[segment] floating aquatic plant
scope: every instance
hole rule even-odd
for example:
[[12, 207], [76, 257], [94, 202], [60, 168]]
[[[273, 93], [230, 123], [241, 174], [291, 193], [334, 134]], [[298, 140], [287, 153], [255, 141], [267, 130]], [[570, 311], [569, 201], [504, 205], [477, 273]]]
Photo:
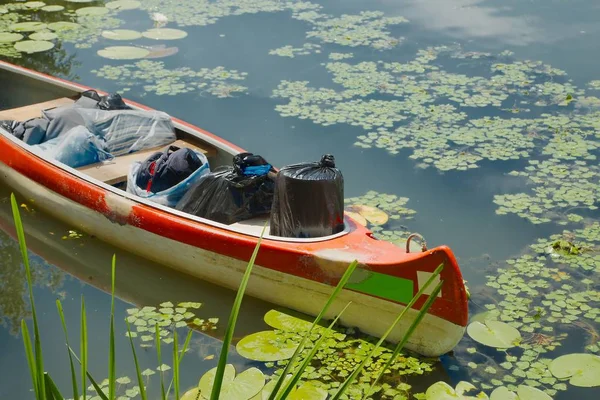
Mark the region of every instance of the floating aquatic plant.
[[550, 363], [549, 368], [553, 375], [560, 379], [568, 378], [571, 385], [583, 387], [595, 387], [600, 386], [600, 356], [582, 353], [564, 355], [557, 358]]
[[131, 337], [137, 337], [144, 343], [143, 347], [150, 347], [152, 342], [156, 339], [155, 330], [155, 326], [157, 323], [160, 328], [159, 335], [163, 343], [169, 343], [173, 342], [172, 334], [174, 329], [190, 326], [203, 331], [214, 330], [218, 321], [216, 318], [202, 319], [198, 318], [190, 309], [198, 309], [201, 305], [200, 303], [188, 302], [179, 303], [176, 305], [170, 302], [163, 302], [158, 308], [153, 306], [146, 306], [142, 308], [132, 308], [127, 310], [128, 316], [127, 321], [135, 326], [136, 332], [131, 333]]
[[140, 47], [128, 46], [111, 46], [97, 51], [97, 54], [102, 57], [118, 60], [123, 60], [140, 59], [146, 57], [150, 52], [148, 49]]
[[128, 41], [138, 39], [142, 37], [142, 33], [134, 30], [120, 29], [113, 30], [106, 30], [102, 32], [102, 37], [113, 40], [121, 40]]
[[91, 72], [98, 76], [108, 79], [118, 81], [121, 86], [130, 87], [137, 85], [143, 85], [144, 90], [159, 95], [176, 95], [190, 92], [207, 93], [219, 97], [228, 97], [238, 93], [243, 93], [248, 89], [234, 82], [245, 79], [245, 73], [219, 67], [211, 69], [205, 68], [195, 71], [186, 67], [174, 69], [167, 69], [162, 62], [145, 60], [119, 66], [104, 66]]
[[29, 54], [34, 53], [48, 51], [54, 47], [54, 43], [44, 40], [26, 40], [18, 42], [14, 44], [15, 49], [21, 52]]
[[130, 10], [139, 8], [141, 6], [141, 2], [136, 0], [117, 0], [115, 1], [111, 1], [105, 4], [105, 7], [109, 9], [122, 10]]
[[178, 29], [166, 28], [153, 28], [155, 29], [150, 29], [142, 33], [144, 37], [157, 40], [174, 40], [181, 39], [187, 37], [187, 32]]
[[313, 53], [317, 54], [321, 52], [321, 46], [317, 44], [309, 43], [305, 43], [302, 47], [298, 48], [294, 48], [288, 45], [283, 47], [268, 51], [270, 55], [275, 55], [285, 57], [293, 58], [300, 55], [308, 55]]

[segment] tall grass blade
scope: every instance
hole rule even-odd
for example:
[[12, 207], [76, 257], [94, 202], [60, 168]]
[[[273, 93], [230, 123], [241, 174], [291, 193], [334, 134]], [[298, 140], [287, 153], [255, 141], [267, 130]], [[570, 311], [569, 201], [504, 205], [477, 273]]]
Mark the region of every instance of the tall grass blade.
[[424, 304], [421, 310], [410, 326], [406, 333], [402, 338], [400, 342], [398, 343], [391, 356], [383, 367], [375, 380], [371, 385], [364, 398], [366, 399], [379, 381], [387, 369], [389, 368], [411, 336], [435, 300], [441, 290], [443, 284], [442, 280], [434, 289], [427, 300]]
[[179, 358], [178, 339], [178, 335], [176, 330], [174, 330], [173, 355], [173, 377], [174, 385], [175, 399], [180, 399], [179, 393], [180, 389], [179, 372]]
[[215, 376], [212, 390], [210, 400], [218, 400], [220, 393], [225, 369], [227, 362], [227, 358], [230, 344], [232, 340], [234, 330], [245, 290], [247, 286], [252, 270], [266, 227], [266, 222], [254, 250], [251, 258], [248, 264], [240, 286], [237, 292], [226, 330]]
[[[70, 350], [69, 352], [70, 345], [68, 337], [68, 333], [63, 310], [61, 302], [57, 298], [56, 304], [65, 336], [65, 342], [67, 347], [67, 351], [69, 356], [71, 376], [73, 395], [73, 399], [79, 399], [78, 391], [77, 380], [75, 369], [72, 356]], [[85, 386], [83, 389], [85, 390]]]
[[29, 367], [36, 399], [40, 399], [40, 395], [38, 393], [39, 388], [38, 381], [38, 377], [37, 373], [35, 355], [34, 355], [28, 328], [24, 319], [21, 319], [21, 326], [22, 336], [24, 344], [28, 365]]
[[133, 355], [136, 372], [138, 383], [140, 390], [140, 396], [142, 400], [147, 400], [146, 390], [144, 385], [144, 381], [140, 369], [131, 333], [129, 322], [126, 320], [128, 335]]
[[[97, 395], [103, 400], [108, 400], [108, 398], [104, 392], [89, 372], [89, 371], [86, 370], [86, 375], [92, 385], [96, 391]], [[75, 353], [72, 348], [69, 347], [69, 350], [75, 359], [82, 365], [82, 363]], [[85, 392], [86, 388], [84, 387], [81, 389]]]
[[[370, 352], [353, 371], [352, 373], [342, 384], [331, 400], [338, 400], [343, 395], [350, 385], [352, 381], [354, 381], [367, 362], [384, 341], [407, 312], [411, 309], [414, 304], [421, 296], [424, 292], [439, 275], [444, 267], [443, 263], [438, 266], [434, 272], [424, 285], [411, 300], [393, 322]], [[428, 312], [424, 308], [420, 310], [418, 315]]]
[[46, 381], [47, 397], [49, 399], [60, 400], [64, 400], [64, 397], [63, 397], [55, 383], [47, 372], [44, 375], [45, 383]]
[[277, 396], [277, 399], [285, 399], [288, 397], [295, 386], [300, 379], [307, 366], [308, 366], [318, 350], [325, 339], [329, 337], [333, 327], [337, 322], [341, 316], [351, 304], [349, 301], [346, 305], [331, 323], [315, 344], [309, 353], [305, 358], [297, 371], [294, 372], [294, 374], [287, 385], [283, 390], [282, 394]]
[[11, 193], [11, 206], [21, 254], [25, 268], [29, 295], [32, 312], [32, 316], [34, 329], [34, 339], [36, 374], [36, 378], [34, 382], [35, 388], [36, 398], [45, 400], [46, 396], [46, 392], [44, 388], [44, 371], [42, 351], [36, 311], [33, 293], [32, 279], [30, 266], [28, 257], [24, 231], [17, 202], [14, 193]]
[[[186, 340], [182, 349], [180, 352], [178, 360], [180, 365], [182, 360], [185, 353], [186, 353], [193, 332], [190, 328], [187, 335]], [[172, 385], [173, 387], [174, 378], [172, 378], [166, 393], [170, 393], [171, 389]]]
[[115, 364], [115, 344], [114, 321], [114, 308], [116, 264], [116, 256], [114, 253], [112, 258], [111, 279], [111, 309], [110, 316], [109, 351], [109, 373], [108, 377], [109, 385], [109, 398], [114, 400], [115, 396], [116, 377]]
[[[161, 353], [161, 340], [159, 326], [158, 324], [155, 324], [155, 345], [157, 354], [158, 366], [162, 366]], [[162, 367], [159, 372], [160, 373], [161, 395], [161, 400], [167, 400], [164, 384], [164, 377], [162, 369]]]
[[83, 295], [81, 297], [81, 322], [80, 343], [81, 365], [81, 372], [82, 390], [83, 400], [85, 400], [87, 396], [86, 391], [86, 384], [87, 362], [87, 351], [88, 347], [87, 338], [87, 326], [85, 306], [85, 301]]
[[269, 400], [274, 400], [282, 385], [290, 369], [298, 356], [303, 350], [306, 341], [314, 328], [319, 322], [324, 314], [326, 313], [333, 302], [345, 285], [358, 265], [358, 261], [355, 260], [350, 264], [322, 309], [315, 319], [298, 346], [283, 371], [280, 375], [268, 399]]

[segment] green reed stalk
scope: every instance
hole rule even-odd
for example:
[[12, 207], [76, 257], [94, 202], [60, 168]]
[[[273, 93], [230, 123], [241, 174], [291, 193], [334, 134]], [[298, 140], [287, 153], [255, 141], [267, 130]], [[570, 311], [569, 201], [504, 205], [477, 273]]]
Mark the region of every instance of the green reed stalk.
[[113, 254], [112, 260], [111, 277], [111, 309], [110, 316], [109, 351], [109, 373], [108, 377], [109, 383], [109, 398], [114, 400], [115, 396], [116, 379], [115, 360], [115, 344], [114, 321], [114, 308], [116, 265], [116, 254]]
[[[160, 366], [162, 365], [161, 356], [161, 340], [159, 326], [158, 324], [155, 324], [155, 343], [157, 355], [158, 365]], [[161, 393], [161, 400], [167, 400], [164, 384], [164, 380], [162, 368], [161, 368], [159, 372], [160, 373]]]
[[[187, 349], [192, 336], [193, 332], [190, 328], [188, 332], [184, 345], [178, 356], [178, 363], [180, 364]], [[171, 380], [171, 381], [167, 390], [166, 393], [169, 394], [173, 385], [175, 375]]]
[[44, 374], [44, 379], [46, 383], [47, 397], [48, 399], [59, 400], [64, 400], [64, 399], [58, 388], [50, 376], [46, 371]]
[[174, 330], [173, 356], [173, 379], [174, 383], [175, 399], [179, 399], [180, 388], [179, 371], [179, 362], [178, 339], [178, 335], [176, 330]]
[[[433, 281], [433, 280], [439, 276], [444, 266], [443, 262], [437, 268], [425, 284], [411, 300], [397, 317], [370, 352], [354, 370], [350, 376], [345, 380], [331, 400], [338, 400], [345, 392], [349, 387], [352, 381], [354, 381], [367, 362], [381, 345], [387, 337], [392, 331], [402, 318], [420, 297]], [[422, 308], [419, 312], [417, 316], [427, 313], [427, 309]], [[440, 288], [442, 283], [440, 282]]]
[[[79, 399], [76, 374], [72, 356], [69, 350], [70, 347], [68, 335], [66, 323], [62, 306], [61, 302], [57, 298], [56, 304], [65, 336], [65, 343], [67, 347], [67, 351], [69, 356], [71, 376], [71, 380], [73, 392], [73, 399]], [[82, 389], [85, 390], [85, 387]]]
[[[92, 385], [96, 391], [97, 395], [103, 400], [108, 400], [108, 398], [104, 392], [89, 372], [89, 371], [86, 370], [85, 374], [90, 381]], [[81, 366], [81, 361], [77, 356], [71, 347], [69, 350], [73, 356], [80, 364]], [[85, 386], [83, 389], [84, 393], [85, 391]]]
[[266, 222], [262, 231], [247, 267], [239, 288], [238, 289], [226, 330], [214, 380], [214, 384], [212, 390], [210, 400], [219, 400], [225, 368], [227, 363], [228, 350], [231, 342], [242, 301], [252, 270], [266, 227]]
[[268, 400], [274, 400], [276, 397], [279, 390], [283, 384], [285, 378], [296, 359], [303, 350], [306, 340], [309, 338], [310, 334], [314, 328], [319, 322], [323, 316], [328, 310], [347, 282], [358, 265], [358, 261], [354, 260], [349, 266], [328, 299], [326, 303], [314, 320], [310, 328], [306, 333], [289, 361], [278, 379]]
[[[28, 347], [30, 351], [27, 353], [27, 357], [32, 377], [32, 382], [34, 386], [34, 391], [37, 399], [46, 400], [45, 381], [43, 359], [40, 336], [32, 286], [32, 279], [23, 226], [18, 207], [14, 193], [11, 193], [11, 206], [17, 234], [21, 254], [25, 268], [29, 295], [32, 311], [32, 315], [34, 330], [34, 339], [35, 357], [31, 350], [31, 344], [25, 346], [27, 351]], [[27, 340], [30, 340], [28, 332], [27, 333]], [[35, 364], [31, 364], [35, 359]], [[22, 327], [25, 325], [22, 322]]]
[[277, 399], [285, 399], [288, 397], [295, 386], [300, 379], [303, 373], [326, 338], [328, 338], [332, 331], [333, 327], [341, 316], [351, 304], [353, 302], [348, 302], [346, 305], [331, 323], [318, 340], [313, 347], [310, 352], [305, 358], [297, 371], [294, 372], [294, 374], [287, 385], [284, 388], [282, 394], [277, 396]]
[[82, 390], [83, 400], [85, 400], [87, 396], [86, 391], [86, 384], [87, 362], [87, 350], [88, 346], [87, 337], [87, 327], [85, 305], [85, 301], [83, 295], [81, 297], [81, 322], [80, 343], [81, 365], [81, 370]]
[[131, 334], [129, 322], [125, 320], [126, 324], [130, 343], [134, 360], [138, 382], [138, 385], [140, 389], [140, 396], [142, 400], [147, 400], [146, 389], [145, 389], [143, 377], [141, 373], [136, 353], [135, 348]]
[[[367, 399], [370, 393], [386, 371], [391, 365], [416, 329], [419, 324], [426, 314], [426, 312], [420, 312], [414, 320], [400, 342], [398, 343], [391, 356], [381, 370], [379, 374], [366, 393], [364, 399]], [[427, 311], [433, 303], [441, 290], [443, 283], [443, 281], [436, 286], [423, 306], [422, 310]]]

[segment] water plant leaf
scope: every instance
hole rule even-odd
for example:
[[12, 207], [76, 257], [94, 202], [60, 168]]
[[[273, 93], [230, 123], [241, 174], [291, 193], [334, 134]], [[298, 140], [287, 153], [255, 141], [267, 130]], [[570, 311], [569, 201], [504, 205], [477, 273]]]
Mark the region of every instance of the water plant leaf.
[[519, 400], [519, 398], [516, 393], [515, 393], [511, 391], [505, 386], [500, 386], [493, 390], [491, 394], [490, 395], [490, 400]]
[[120, 60], [136, 59], [143, 58], [151, 52], [146, 49], [138, 47], [128, 46], [111, 46], [97, 51], [97, 54], [103, 57], [111, 59]]
[[389, 218], [387, 214], [383, 211], [374, 206], [364, 205], [353, 205], [348, 207], [350, 211], [360, 214], [363, 217], [369, 222], [374, 225], [383, 225], [387, 222]]
[[141, 2], [136, 0], [117, 0], [115, 1], [111, 1], [105, 4], [105, 7], [109, 9], [122, 10], [130, 10], [139, 8], [141, 6]]
[[60, 22], [56, 22], [48, 24], [47, 27], [48, 28], [56, 32], [58, 31], [62, 31], [73, 30], [81, 28], [81, 25], [77, 23], [66, 21], [58, 21]]
[[107, 14], [109, 11], [109, 9], [105, 7], [98, 7], [92, 6], [94, 7], [86, 7], [80, 8], [76, 10], [76, 14], [80, 16], [101, 16]]
[[263, 362], [284, 360], [290, 358], [293, 354], [298, 344], [283, 339], [273, 331], [261, 331], [246, 336], [239, 341], [236, 346], [237, 352], [242, 356], [249, 359]]
[[31, 1], [23, 3], [24, 6], [29, 9], [38, 9], [43, 7], [47, 4], [46, 3], [39, 1]]
[[265, 376], [258, 368], [252, 367], [237, 375], [234, 380], [223, 385], [220, 393], [220, 397], [235, 400], [246, 400], [251, 398], [260, 393], [265, 384]]
[[549, 369], [556, 378], [561, 379], [569, 378], [570, 384], [581, 387], [593, 387], [600, 386], [600, 356], [584, 353], [575, 353], [561, 356], [553, 360], [549, 365]]
[[150, 29], [141, 33], [143, 36], [150, 39], [161, 40], [174, 40], [181, 39], [187, 37], [187, 32], [178, 29], [168, 28], [157, 28], [153, 29]]
[[476, 389], [474, 385], [464, 381], [459, 382], [456, 387], [456, 389], [453, 388], [445, 382], [439, 381], [429, 386], [425, 394], [425, 400], [441, 400], [464, 399], [469, 399], [488, 398], [486, 394], [474, 396], [465, 396], [463, 392]]
[[49, 5], [42, 7], [41, 10], [47, 12], [56, 12], [64, 10], [64, 7], [59, 5]]
[[106, 30], [102, 32], [102, 36], [108, 39], [117, 40], [133, 40], [141, 38], [142, 34], [139, 32], [134, 30], [120, 29], [113, 30]]
[[32, 32], [42, 30], [47, 28], [49, 26], [44, 23], [40, 22], [33, 21], [31, 22], [24, 22], [16, 23], [10, 26], [10, 30], [17, 32]]
[[345, 210], [344, 212], [346, 216], [350, 217], [351, 218], [358, 223], [364, 226], [367, 226], [368, 224], [367, 220], [360, 214], [352, 211], [349, 211]]
[[14, 46], [16, 50], [30, 54], [40, 52], [47, 51], [55, 47], [54, 43], [48, 41], [40, 40], [26, 40], [24, 41], [17, 42]]
[[517, 329], [506, 323], [500, 321], [486, 320], [483, 323], [478, 321], [470, 323], [467, 328], [467, 332], [472, 339], [487, 346], [499, 348], [510, 348], [519, 345], [521, 338], [521, 334]]
[[39, 41], [48, 41], [56, 39], [58, 37], [55, 33], [48, 31], [42, 31], [40, 32], [36, 32], [32, 34], [29, 35], [29, 39]]
[[264, 320], [267, 324], [276, 329], [287, 331], [296, 332], [301, 332], [308, 331], [311, 327], [311, 322], [300, 319], [287, 314], [277, 310], [269, 310], [264, 316]]
[[0, 43], [10, 43], [20, 41], [24, 36], [20, 34], [16, 33], [6, 32], [0, 32]]
[[[216, 366], [205, 373], [200, 379], [198, 386], [198, 388], [202, 396], [206, 398], [210, 398], [210, 394], [212, 390], [217, 369]], [[231, 364], [227, 364], [224, 370], [224, 374], [222, 380], [224, 385], [234, 380], [236, 373], [234, 366]]]

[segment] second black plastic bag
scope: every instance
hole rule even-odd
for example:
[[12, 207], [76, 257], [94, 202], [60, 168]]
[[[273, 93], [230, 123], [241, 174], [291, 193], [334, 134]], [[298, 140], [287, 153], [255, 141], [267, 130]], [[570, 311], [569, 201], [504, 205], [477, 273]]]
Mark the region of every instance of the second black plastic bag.
[[299, 238], [310, 238], [327, 236], [341, 232], [344, 228], [344, 182], [342, 172], [335, 167], [335, 161], [333, 155], [324, 155], [319, 162], [295, 164], [284, 167], [278, 173], [270, 221], [270, 235]]
[[176, 209], [201, 217], [226, 224], [230, 224], [268, 213], [272, 207], [274, 183], [268, 174], [273, 168], [260, 156], [249, 153], [242, 153], [235, 156], [233, 160], [233, 166], [219, 167], [189, 188], [186, 193], [177, 204]]

